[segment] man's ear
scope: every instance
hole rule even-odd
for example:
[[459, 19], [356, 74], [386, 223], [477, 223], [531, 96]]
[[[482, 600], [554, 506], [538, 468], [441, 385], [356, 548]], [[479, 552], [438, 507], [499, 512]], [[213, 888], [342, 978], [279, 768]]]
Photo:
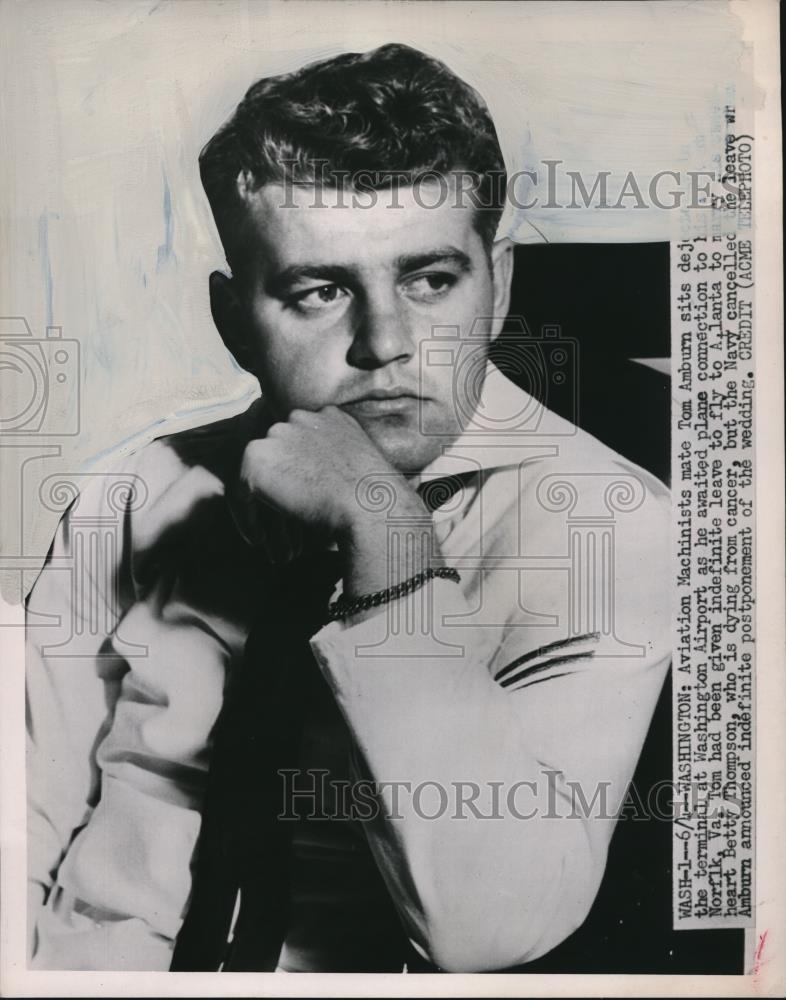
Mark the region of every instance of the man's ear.
[[491, 335], [492, 339], [496, 338], [501, 331], [509, 310], [513, 267], [513, 242], [507, 237], [494, 242], [491, 252], [492, 273], [493, 277], [494, 308]]
[[251, 374], [255, 374], [254, 357], [245, 314], [236, 285], [236, 280], [217, 270], [210, 274], [209, 284], [210, 302], [213, 319], [224, 344], [240, 366]]

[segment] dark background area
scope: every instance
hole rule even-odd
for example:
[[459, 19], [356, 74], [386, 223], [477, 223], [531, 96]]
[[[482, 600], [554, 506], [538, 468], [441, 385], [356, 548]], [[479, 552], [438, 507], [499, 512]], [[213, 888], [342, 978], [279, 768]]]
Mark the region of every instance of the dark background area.
[[[536, 350], [545, 369], [546, 404], [668, 483], [670, 463], [670, 379], [665, 375], [629, 361], [633, 358], [667, 358], [670, 350], [669, 244], [645, 244], [520, 246], [516, 250], [511, 320], [496, 347], [502, 369], [522, 385], [531, 391], [520, 373], [528, 368], [509, 363], [511, 354]], [[742, 930], [673, 931], [671, 907], [671, 823], [633, 806], [623, 812], [611, 842], [607, 870], [599, 894], [585, 923], [567, 940], [542, 958], [510, 971], [567, 973], [738, 974], [744, 972], [744, 934]], [[636, 794], [629, 801], [647, 804], [651, 791], [659, 782], [671, 781], [672, 733], [670, 676], [665, 683], [632, 784]], [[559, 338], [576, 343], [576, 392], [551, 384], [551, 339], [543, 336], [544, 327], [559, 327]], [[671, 812], [670, 796], [657, 800], [661, 811]]]
[[[635, 244], [560, 244], [524, 245], [516, 248], [510, 318], [491, 355], [507, 374], [560, 415], [568, 418], [665, 482], [669, 476], [670, 383], [667, 376], [629, 360], [633, 358], [668, 358], [670, 351], [669, 243], [643, 243]], [[533, 392], [525, 371], [533, 365], [516, 366], [510, 362], [510, 349], [533, 352], [536, 343], [546, 379], [538, 381], [539, 392]], [[559, 387], [552, 382], [557, 366], [550, 363], [556, 339], [567, 344], [567, 366], [562, 366], [567, 380]], [[572, 365], [575, 357], [575, 372], [565, 370]]]

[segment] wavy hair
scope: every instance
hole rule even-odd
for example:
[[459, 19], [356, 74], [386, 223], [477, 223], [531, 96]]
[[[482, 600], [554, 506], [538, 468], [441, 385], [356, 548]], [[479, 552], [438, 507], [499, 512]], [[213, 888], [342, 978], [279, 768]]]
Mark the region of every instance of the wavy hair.
[[201, 180], [211, 206], [230, 267], [236, 274], [242, 266], [243, 234], [248, 195], [268, 183], [320, 183], [352, 186], [361, 174], [366, 189], [416, 183], [419, 178], [462, 171], [471, 178], [476, 229], [490, 249], [504, 204], [506, 180], [505, 165], [492, 119], [481, 96], [441, 62], [404, 44], [389, 44], [363, 54], [349, 53], [307, 65], [294, 72], [261, 79], [250, 87], [232, 116], [204, 146], [199, 159]]

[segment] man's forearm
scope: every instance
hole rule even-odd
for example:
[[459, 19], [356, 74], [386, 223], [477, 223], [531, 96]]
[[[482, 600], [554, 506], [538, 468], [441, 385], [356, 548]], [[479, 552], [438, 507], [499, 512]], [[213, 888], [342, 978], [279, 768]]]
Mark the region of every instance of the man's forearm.
[[[360, 750], [365, 775], [386, 800], [385, 786], [399, 786], [398, 799], [383, 806], [379, 819], [367, 827], [371, 845], [411, 935], [433, 962], [450, 971], [478, 971], [502, 968], [534, 958], [563, 939], [583, 920], [602, 872], [603, 850], [589, 842], [582, 822], [544, 821], [546, 790], [541, 765], [528, 745], [515, 705], [489, 679], [487, 667], [499, 638], [494, 629], [469, 637], [463, 629], [438, 629], [428, 640], [432, 655], [407, 655], [397, 636], [391, 635], [386, 611], [377, 609], [375, 618], [343, 633], [363, 645], [351, 659], [334, 654], [328, 639], [316, 649], [323, 663], [328, 659], [340, 704]], [[471, 808], [456, 809], [460, 788], [479, 789], [481, 810], [488, 812], [487, 792], [495, 782], [504, 790], [497, 816], [485, 819], [475, 817]], [[439, 612], [464, 610], [458, 587], [439, 580], [428, 596]], [[533, 781], [541, 786], [535, 795], [518, 794], [519, 810], [536, 812], [527, 822], [506, 806], [505, 797], [517, 783]], [[447, 646], [447, 641], [459, 639], [463, 632], [463, 652]]]
[[[343, 594], [349, 599], [357, 598], [384, 590], [409, 579], [424, 570], [443, 566], [444, 562], [434, 536], [431, 516], [416, 493], [407, 489], [407, 493], [397, 500], [395, 521], [391, 519], [386, 512], [357, 515], [340, 537], [339, 546], [343, 559]], [[368, 611], [353, 616], [352, 621], [359, 621], [368, 616]]]

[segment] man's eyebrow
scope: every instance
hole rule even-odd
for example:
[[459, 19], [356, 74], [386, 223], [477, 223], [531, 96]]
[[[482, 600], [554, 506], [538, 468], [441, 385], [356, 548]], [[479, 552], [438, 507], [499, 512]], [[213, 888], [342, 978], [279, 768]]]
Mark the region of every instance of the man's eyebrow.
[[[323, 263], [303, 263], [288, 266], [270, 276], [265, 282], [266, 291], [273, 296], [285, 295], [293, 286], [304, 280], [315, 280], [344, 285], [351, 283], [356, 276], [352, 268], [342, 265]], [[399, 274], [409, 273], [436, 264], [451, 264], [468, 273], [472, 268], [471, 259], [466, 253], [453, 246], [445, 246], [426, 251], [399, 256], [396, 260], [396, 266]]]
[[288, 266], [270, 276], [265, 282], [266, 291], [273, 296], [283, 294], [301, 281], [309, 279], [340, 284], [346, 284], [352, 280], [353, 274], [352, 270], [341, 265], [312, 263], [306, 263]]
[[472, 268], [471, 258], [464, 252], [454, 246], [446, 246], [423, 252], [401, 256], [396, 261], [399, 273], [405, 273], [418, 270], [436, 264], [451, 264], [458, 267], [462, 272], [469, 272]]

